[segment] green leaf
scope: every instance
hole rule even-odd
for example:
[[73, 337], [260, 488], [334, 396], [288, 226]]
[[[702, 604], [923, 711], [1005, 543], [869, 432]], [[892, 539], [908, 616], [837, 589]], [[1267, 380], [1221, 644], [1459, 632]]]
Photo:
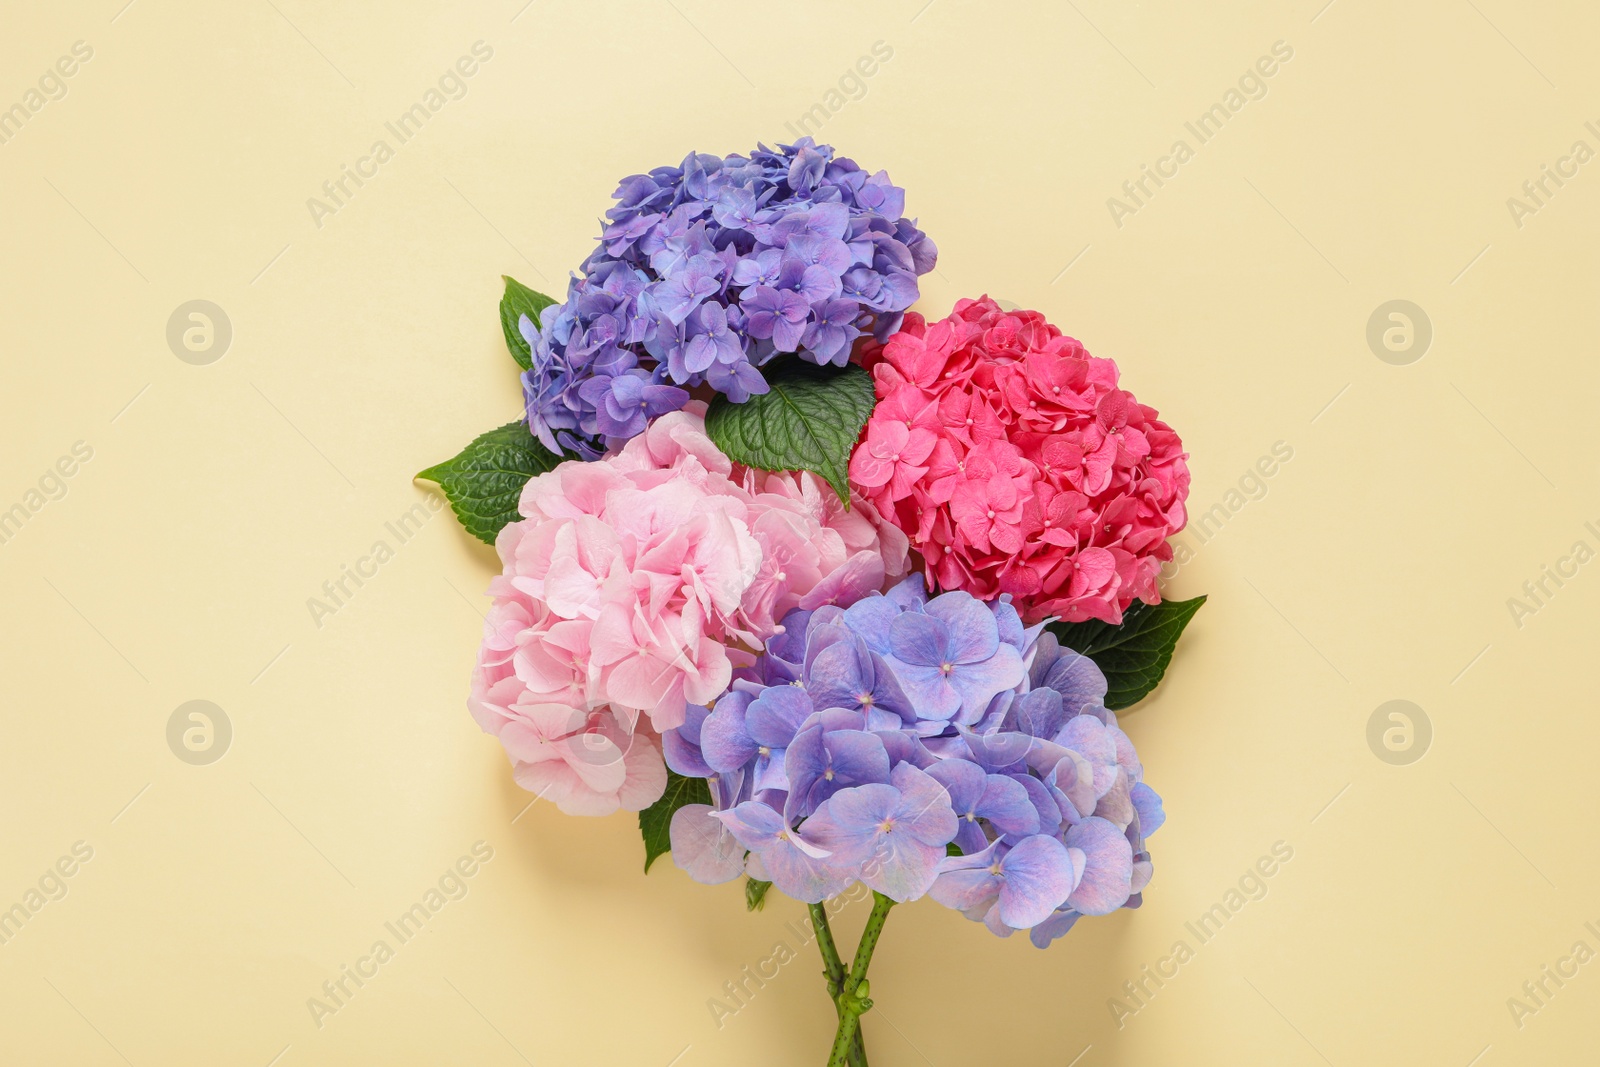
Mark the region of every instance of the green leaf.
[[1106, 676], [1108, 682], [1107, 707], [1115, 711], [1132, 705], [1152, 691], [1161, 680], [1169, 664], [1179, 636], [1207, 597], [1200, 596], [1186, 601], [1166, 600], [1154, 606], [1136, 600], [1124, 614], [1123, 624], [1115, 626], [1096, 620], [1073, 624], [1053, 622], [1049, 627], [1063, 645], [1090, 657]]
[[753, 911], [764, 908], [765, 898], [773, 883], [769, 882], [747, 877], [745, 891], [747, 910]]
[[566, 458], [552, 454], [531, 435], [525, 423], [513, 422], [479, 436], [454, 458], [419, 472], [414, 478], [439, 483], [464, 528], [491, 546], [502, 526], [521, 518], [516, 508], [523, 487], [532, 476], [549, 471]]
[[961, 849], [953, 841], [946, 844], [946, 853], [947, 857], [959, 857], [963, 855]]
[[737, 405], [718, 394], [711, 402], [706, 418], [706, 431], [711, 440], [736, 463], [768, 471], [811, 471], [825, 479], [848, 504], [847, 469], [851, 452], [876, 402], [872, 377], [858, 365], [821, 367], [792, 356], [762, 368], [771, 390]]
[[661, 798], [648, 808], [640, 812], [638, 820], [645, 847], [645, 868], [646, 874], [656, 858], [670, 851], [670, 825], [673, 814], [680, 808], [688, 804], [711, 804], [709, 785], [707, 779], [686, 777], [668, 769], [668, 782]]
[[525, 370], [531, 367], [531, 347], [521, 333], [519, 325], [521, 316], [526, 314], [537, 328], [540, 321], [540, 313], [547, 306], [558, 302], [554, 299], [529, 288], [509, 276], [503, 276], [505, 288], [500, 304], [500, 318], [506, 342], [515, 361]]

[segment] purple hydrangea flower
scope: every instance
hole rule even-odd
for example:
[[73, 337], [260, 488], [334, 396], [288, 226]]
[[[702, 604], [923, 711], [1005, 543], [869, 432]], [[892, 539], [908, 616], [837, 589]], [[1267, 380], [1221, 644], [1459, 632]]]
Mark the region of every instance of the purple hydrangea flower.
[[[785, 817], [764, 803], [748, 800], [727, 811], [711, 811], [708, 815], [723, 822], [735, 838], [759, 859], [765, 877], [800, 901], [817, 902], [841, 892], [855, 880], [855, 873], [850, 867], [837, 861], [832, 851], [810, 839], [811, 833], [793, 828]], [[677, 844], [674, 836], [675, 863]]]
[[1016, 647], [1000, 641], [998, 621], [991, 609], [965, 592], [951, 592], [933, 600], [923, 612], [906, 612], [895, 618], [889, 629], [889, 655], [886, 659], [924, 719], [970, 723], [978, 719], [995, 696], [1022, 683], [1026, 674], [1022, 658]]
[[999, 838], [980, 851], [949, 859], [931, 890], [935, 899], [975, 920], [984, 922], [996, 933], [1007, 937], [1011, 930], [1033, 928], [1046, 921], [1082, 882], [1087, 862], [1086, 854], [1047, 834], [1028, 835], [1014, 846]]
[[832, 851], [834, 863], [847, 866], [865, 885], [896, 900], [912, 900], [926, 894], [938, 878], [946, 847], [956, 834], [956, 820], [942, 786], [927, 773], [904, 761], [895, 765], [887, 783], [874, 783], [838, 790], [804, 826]]
[[756, 284], [747, 289], [742, 307], [747, 316], [749, 336], [761, 340], [771, 340], [778, 352], [795, 352], [798, 348], [809, 320], [811, 306], [799, 291], [779, 289], [767, 284]]
[[725, 157], [691, 153], [681, 164], [626, 178], [618, 185], [597, 246], [570, 282], [565, 302], [546, 308], [537, 324], [523, 318], [522, 331], [534, 351], [523, 384], [530, 429], [551, 450], [591, 458], [641, 432], [638, 418], [621, 416], [619, 387], [592, 385], [594, 378], [636, 377], [657, 388], [652, 405], [674, 411], [688, 401], [687, 390], [704, 384], [738, 403], [769, 389], [760, 367], [787, 353], [817, 364], [846, 364], [856, 339], [868, 332], [885, 341], [918, 296], [918, 277], [933, 269], [938, 250], [913, 221], [903, 217], [904, 193], [881, 171], [871, 176], [852, 161], [805, 137], [795, 144]]
[[[1006, 598], [987, 604], [959, 591], [929, 598], [917, 576], [851, 606], [792, 611], [754, 666], [741, 669], [713, 711], [691, 706], [683, 725], [662, 736], [666, 761], [677, 773], [709, 778], [715, 804], [680, 808], [671, 825], [674, 861], [697, 881], [716, 883], [748, 873], [803, 901], [817, 902], [858, 881], [900, 902], [929, 895], [1003, 936], [1025, 929], [1040, 948], [1066, 933], [1082, 917], [1138, 906], [1153, 870], [1144, 840], [1165, 821], [1160, 798], [1146, 783], [1133, 745], [1104, 704], [1106, 680], [1092, 660], [1063, 647], [1041, 626], [1026, 628]], [[728, 211], [748, 211], [749, 204], [731, 201]]]
[[744, 871], [746, 850], [720, 821], [709, 817], [716, 811], [712, 806], [701, 804], [686, 804], [673, 813], [670, 827], [675, 862], [695, 880], [707, 884], [716, 884], [735, 878]]
[[1004, 774], [988, 773], [979, 765], [968, 760], [958, 758], [938, 761], [929, 771], [948, 792], [951, 805], [959, 821], [959, 829], [954, 841], [963, 853], [975, 853], [983, 850], [989, 843], [984, 831], [984, 822], [1001, 833], [1022, 836], [1038, 834], [1041, 823], [1039, 813], [1026, 789], [1017, 779]]
[[885, 744], [877, 734], [862, 728], [866, 720], [861, 714], [843, 709], [829, 709], [799, 732], [785, 753], [785, 773], [790, 782], [785, 811], [796, 816], [810, 815], [819, 811], [832, 796], [849, 787], [883, 782], [889, 779], [891, 763]]
[[596, 427], [603, 436], [625, 438], [641, 434], [650, 419], [680, 408], [687, 402], [689, 395], [685, 390], [670, 386], [653, 384], [644, 372], [633, 370], [614, 376], [599, 374], [585, 381], [578, 390], [581, 399], [595, 408]]

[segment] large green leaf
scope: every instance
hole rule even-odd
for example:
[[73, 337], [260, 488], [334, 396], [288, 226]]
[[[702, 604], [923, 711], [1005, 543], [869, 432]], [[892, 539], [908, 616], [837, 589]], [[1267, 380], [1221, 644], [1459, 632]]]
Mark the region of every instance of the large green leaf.
[[521, 333], [519, 326], [521, 316], [527, 314], [536, 328], [539, 324], [541, 311], [547, 306], [557, 303], [555, 299], [528, 288], [509, 276], [503, 276], [505, 288], [500, 304], [500, 319], [507, 345], [515, 361], [525, 370], [531, 366], [531, 347]]
[[1166, 600], [1154, 606], [1136, 600], [1124, 614], [1122, 625], [1115, 626], [1096, 620], [1079, 623], [1052, 623], [1049, 627], [1062, 644], [1090, 657], [1105, 675], [1108, 683], [1106, 707], [1116, 710], [1132, 705], [1152, 691], [1161, 680], [1169, 664], [1176, 644], [1185, 627], [1207, 598], [1201, 596], [1185, 601]]
[[712, 804], [708, 781], [703, 778], [686, 777], [668, 769], [668, 782], [661, 798], [639, 813], [638, 820], [645, 847], [645, 868], [646, 874], [654, 860], [671, 849], [670, 826], [673, 814], [680, 808], [688, 804]]
[[821, 367], [793, 356], [762, 368], [771, 390], [735, 405], [719, 394], [712, 400], [706, 418], [706, 432], [713, 442], [736, 463], [768, 471], [811, 471], [825, 479], [848, 504], [847, 472], [850, 454], [876, 402], [872, 378], [861, 366]]
[[517, 506], [522, 489], [531, 477], [551, 470], [565, 458], [551, 453], [532, 437], [525, 423], [518, 421], [482, 434], [452, 459], [419, 472], [415, 477], [439, 484], [464, 527], [471, 533], [491, 545], [501, 528], [520, 518]]

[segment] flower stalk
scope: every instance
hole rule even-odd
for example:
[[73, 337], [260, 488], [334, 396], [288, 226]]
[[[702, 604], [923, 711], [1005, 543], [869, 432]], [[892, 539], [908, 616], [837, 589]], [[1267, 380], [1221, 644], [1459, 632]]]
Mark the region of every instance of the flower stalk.
[[[808, 905], [820, 952], [823, 958], [828, 995], [842, 1015], [843, 1009], [839, 1007], [839, 996], [845, 985], [846, 971], [834, 941], [824, 904], [819, 902]], [[850, 1044], [847, 1063], [852, 1067], [868, 1067], [865, 1053], [864, 1038], [858, 1027]]]
[[839, 1022], [827, 1067], [846, 1067], [858, 1063], [851, 1054], [859, 1049], [864, 1064], [864, 1049], [858, 1045], [860, 1016], [872, 1007], [867, 971], [889, 911], [896, 902], [874, 890], [874, 905], [863, 932], [853, 961], [835, 998]]

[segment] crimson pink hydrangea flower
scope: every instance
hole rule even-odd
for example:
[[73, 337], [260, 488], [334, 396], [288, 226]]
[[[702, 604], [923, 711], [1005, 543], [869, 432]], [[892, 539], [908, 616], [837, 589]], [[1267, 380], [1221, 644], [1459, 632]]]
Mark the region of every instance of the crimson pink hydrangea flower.
[[886, 344], [861, 354], [874, 375], [879, 401], [851, 458], [851, 484], [907, 533], [939, 588], [964, 590], [986, 600], [1009, 592], [1030, 620], [1052, 615], [1074, 622], [1095, 618], [1117, 625], [1134, 599], [1158, 603], [1157, 573], [1173, 553], [1167, 538], [1183, 528], [1190, 477], [1178, 435], [1119, 385], [1116, 363], [1093, 356], [1034, 311], [1006, 312], [987, 297], [959, 301], [949, 317], [929, 325], [913, 312]]
[[710, 705], [727, 689], [735, 666], [746, 665], [781, 628], [777, 621], [793, 610], [851, 604], [905, 575], [908, 564], [907, 536], [859, 497], [846, 509], [830, 487], [809, 473], [777, 474], [736, 468], [704, 433], [703, 403], [658, 418], [621, 448], [594, 462], [569, 461], [527, 482], [518, 505], [524, 520], [504, 526], [495, 542], [505, 570], [489, 586], [494, 603], [486, 622], [468, 706], [481, 727], [504, 743], [519, 783], [576, 815], [643, 809], [660, 797], [666, 782], [658, 734], [683, 723], [690, 705]]

